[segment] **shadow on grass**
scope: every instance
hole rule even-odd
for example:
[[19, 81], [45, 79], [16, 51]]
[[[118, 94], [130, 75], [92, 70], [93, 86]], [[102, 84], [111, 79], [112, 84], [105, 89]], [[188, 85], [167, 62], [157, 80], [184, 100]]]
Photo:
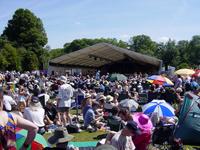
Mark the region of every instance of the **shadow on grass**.
[[106, 138], [107, 134], [106, 133], [104, 134], [99, 135], [96, 137], [93, 138], [96, 140], [100, 140]]

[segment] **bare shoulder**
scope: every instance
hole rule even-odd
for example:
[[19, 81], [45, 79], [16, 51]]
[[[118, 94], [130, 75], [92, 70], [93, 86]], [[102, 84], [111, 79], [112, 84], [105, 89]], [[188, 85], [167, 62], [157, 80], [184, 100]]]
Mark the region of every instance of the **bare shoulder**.
[[1, 111], [0, 112], [0, 124], [4, 126], [7, 122], [8, 121], [8, 117], [6, 113], [7, 112]]

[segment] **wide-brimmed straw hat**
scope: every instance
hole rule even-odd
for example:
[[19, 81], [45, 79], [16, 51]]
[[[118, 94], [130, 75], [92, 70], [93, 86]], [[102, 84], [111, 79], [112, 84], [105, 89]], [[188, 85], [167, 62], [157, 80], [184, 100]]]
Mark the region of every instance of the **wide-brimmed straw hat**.
[[113, 101], [113, 97], [111, 95], [107, 95], [106, 98], [106, 102], [112, 102]]
[[68, 80], [67, 79], [65, 76], [60, 76], [62, 77], [58, 78], [58, 80], [64, 83], [67, 83]]
[[70, 141], [74, 138], [74, 136], [69, 134], [68, 133], [66, 129], [67, 128], [59, 127], [56, 129], [55, 130], [53, 136], [51, 136], [48, 140], [49, 143], [51, 144], [64, 143]]
[[153, 126], [153, 125], [149, 117], [143, 113], [136, 113], [133, 115], [133, 119], [137, 124], [140, 129], [144, 131], [148, 131], [152, 130]]
[[85, 99], [91, 98], [91, 94], [87, 93], [85, 95]]

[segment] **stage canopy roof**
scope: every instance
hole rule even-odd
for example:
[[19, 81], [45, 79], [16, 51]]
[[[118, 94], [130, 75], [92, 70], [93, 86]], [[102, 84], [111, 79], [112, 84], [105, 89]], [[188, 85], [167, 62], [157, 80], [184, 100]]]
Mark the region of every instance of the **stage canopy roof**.
[[133, 61], [143, 65], [147, 64], [148, 65], [152, 65], [159, 68], [162, 62], [162, 61], [156, 58], [145, 55], [129, 50], [115, 46], [111, 44], [105, 43], [99, 43], [92, 46], [87, 47], [80, 50], [63, 55], [54, 59], [50, 60], [49, 64], [53, 66], [62, 66], [79, 67], [94, 68], [98, 68], [108, 64], [116, 62], [127, 58]]

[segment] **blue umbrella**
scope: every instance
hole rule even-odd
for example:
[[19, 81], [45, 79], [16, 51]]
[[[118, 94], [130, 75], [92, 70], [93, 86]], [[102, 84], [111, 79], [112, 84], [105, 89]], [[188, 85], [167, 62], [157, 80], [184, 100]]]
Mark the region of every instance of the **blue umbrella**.
[[150, 114], [154, 112], [156, 112], [160, 118], [160, 116], [163, 117], [171, 117], [175, 116], [175, 112], [174, 114], [175, 111], [173, 107], [168, 103], [164, 100], [153, 100], [149, 103], [145, 104], [142, 108], [142, 109], [145, 115], [146, 114]]

